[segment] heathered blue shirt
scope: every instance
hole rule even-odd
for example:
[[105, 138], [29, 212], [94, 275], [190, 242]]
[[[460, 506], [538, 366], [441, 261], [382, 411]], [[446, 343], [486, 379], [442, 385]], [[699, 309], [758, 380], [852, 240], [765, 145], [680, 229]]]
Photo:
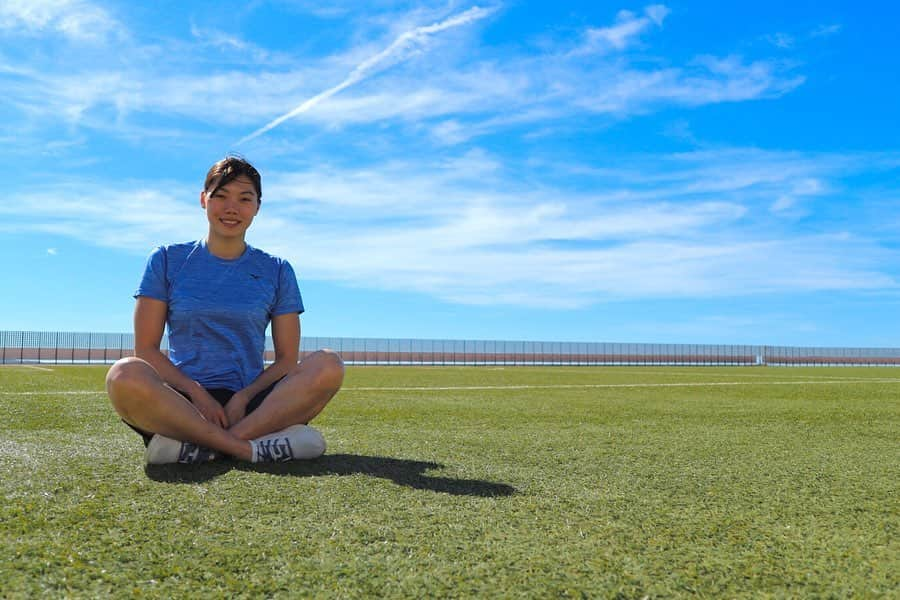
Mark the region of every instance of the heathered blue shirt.
[[214, 256], [208, 250], [204, 240], [159, 247], [151, 254], [135, 297], [144, 296], [167, 302], [168, 308], [169, 359], [185, 374], [207, 388], [243, 389], [259, 376], [264, 367], [265, 331], [272, 317], [293, 312], [302, 313], [304, 309], [295, 274], [288, 262], [247, 245], [245, 252], [237, 259], [227, 260]]

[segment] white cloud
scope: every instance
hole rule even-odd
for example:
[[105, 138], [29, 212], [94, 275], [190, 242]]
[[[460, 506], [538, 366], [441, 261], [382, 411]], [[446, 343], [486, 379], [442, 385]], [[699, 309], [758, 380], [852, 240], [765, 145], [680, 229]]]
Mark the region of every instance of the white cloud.
[[[237, 36], [194, 24], [190, 41], [168, 42], [168, 50], [153, 45], [121, 47], [119, 55], [71, 64], [23, 66], [0, 56], [0, 76], [7, 95], [5, 102], [28, 121], [22, 126], [58, 131], [60, 124], [89, 131], [96, 130], [125, 139], [155, 138], [159, 127], [178, 137], [219, 134], [237, 137], [259, 123], [270, 122], [249, 137], [291, 118], [293, 127], [283, 133], [293, 138], [299, 125], [305, 135], [353, 126], [396, 126], [451, 146], [499, 131], [519, 129], [529, 136], [558, 122], [592, 116], [620, 119], [672, 106], [691, 106], [777, 97], [801, 85], [804, 79], [777, 62], [702, 55], [680, 66], [661, 61], [631, 63], [622, 52], [608, 58], [601, 53], [578, 54], [557, 47], [541, 54], [504, 50], [502, 56], [489, 48], [461, 46], [472, 38], [447, 36], [440, 51], [407, 59], [439, 30], [485, 19], [490, 10], [475, 7], [437, 23], [407, 30], [379, 49], [369, 40], [332, 55], [309, 60], [277, 56]], [[640, 14], [621, 13], [613, 26], [589, 29], [595, 39], [626, 47], [662, 24], [670, 12], [664, 5], [649, 5]], [[73, 7], [76, 0], [57, 0], [53, 6]], [[409, 19], [394, 16], [390, 28]], [[158, 122], [153, 128], [144, 125], [148, 118]], [[267, 136], [267, 146], [279, 136]], [[427, 12], [413, 11], [419, 19]]]
[[783, 213], [793, 208], [796, 203], [796, 197], [789, 195], [780, 195], [771, 206], [772, 212], [779, 213]]
[[432, 25], [420, 26], [399, 35], [389, 46], [356, 65], [348, 76], [338, 84], [325, 90], [306, 100], [303, 103], [241, 139], [238, 144], [249, 141], [276, 127], [285, 121], [306, 112], [340, 92], [360, 82], [378, 72], [406, 59], [419, 50], [435, 34], [445, 30], [467, 25], [489, 16], [493, 11], [476, 6]]
[[[643, 70], [617, 66], [586, 67], [547, 60], [522, 60], [507, 66], [484, 64], [449, 73], [401, 73], [381, 78], [345, 95], [335, 97], [293, 117], [309, 126], [328, 127], [382, 123], [434, 123], [430, 131], [445, 143], [459, 143], [475, 136], [517, 126], [593, 114], [619, 117], [646, 112], [668, 105], [700, 106], [711, 103], [744, 101], [785, 94], [802, 83], [802, 77], [785, 77], [774, 64], [758, 61], [747, 64], [736, 58], [700, 57], [690, 67]], [[139, 115], [190, 118], [194, 129], [206, 123], [230, 126], [246, 126], [282, 111], [284, 106], [309, 95], [309, 89], [327, 76], [316, 68], [266, 73], [229, 72], [207, 75], [167, 75], [143, 71], [95, 71], [73, 74], [22, 72], [7, 85], [12, 103], [35, 119], [65, 122], [88, 128], [108, 129], [114, 135], [134, 135]]]
[[[830, 193], [833, 181], [876, 168], [896, 168], [897, 156], [828, 156], [732, 149], [662, 156], [622, 157], [616, 170], [580, 168], [581, 177], [591, 177], [590, 193], [566, 185], [569, 164], [542, 165], [547, 176], [539, 186], [521, 178], [521, 170], [479, 150], [438, 162], [398, 161], [361, 168], [329, 167], [266, 173], [264, 206], [250, 233], [249, 241], [293, 261], [302, 279], [330, 280], [361, 287], [420, 292], [452, 302], [574, 308], [610, 299], [742, 296], [761, 293], [898, 289], [897, 275], [884, 266], [898, 263], [890, 250], [867, 238], [867, 228], [854, 232], [825, 226], [799, 234], [781, 226], [770, 210], [783, 198], [807, 199]], [[196, 190], [154, 181], [122, 183], [77, 181], [62, 181], [22, 193], [0, 208], [4, 227], [63, 235], [94, 244], [146, 254], [156, 244], [202, 237], [206, 222], [195, 200]]]
[[298, 61], [296, 54], [283, 50], [270, 49], [243, 38], [241, 35], [210, 26], [206, 26], [191, 22], [190, 27], [191, 38], [187, 40], [166, 40], [160, 48], [152, 48], [151, 53], [157, 56], [161, 53], [170, 58], [164, 62], [175, 59], [179, 65], [204, 62], [220, 65], [215, 71], [225, 68], [234, 69], [264, 69], [272, 71], [282, 68], [289, 71], [297, 66]]
[[801, 218], [810, 214], [811, 209], [803, 207], [802, 203], [815, 197], [825, 195], [830, 191], [820, 178], [812, 177], [795, 179], [784, 193], [778, 196], [769, 209], [780, 217]]
[[613, 50], [621, 51], [636, 42], [640, 35], [654, 26], [661, 27], [665, 18], [671, 11], [663, 5], [649, 5], [644, 10], [644, 16], [639, 16], [629, 10], [623, 10], [618, 13], [615, 24], [607, 27], [590, 28], [586, 31], [584, 43], [572, 53], [576, 54], [587, 54], [607, 52]]
[[576, 105], [592, 112], [626, 115], [648, 111], [660, 106], [673, 105], [699, 106], [727, 102], [737, 102], [779, 96], [792, 90], [803, 83], [803, 77], [786, 77], [779, 72], [778, 65], [763, 60], [747, 64], [738, 57], [721, 58], [709, 56], [702, 56], [695, 59], [692, 64], [684, 68], [668, 68], [652, 70], [618, 69], [612, 72], [587, 72], [587, 84], [582, 85], [572, 100]]
[[828, 25], [821, 25], [816, 28], [809, 33], [810, 37], [827, 37], [839, 33], [844, 27], [840, 24], [830, 24]]
[[92, 3], [81, 0], [4, 0], [0, 5], [0, 29], [10, 31], [35, 33], [53, 32], [75, 41], [84, 42], [98, 42], [115, 32], [122, 26], [107, 11]]
[[194, 237], [202, 234], [204, 229], [194, 216], [204, 217], [199, 204], [174, 198], [197, 198], [196, 191], [179, 186], [168, 189], [153, 188], [160, 182], [138, 183], [101, 183], [75, 179], [46, 185], [38, 185], [26, 193], [17, 194], [17, 202], [0, 207], [0, 215], [4, 216], [5, 228], [12, 231], [49, 233], [64, 236], [95, 245], [147, 254], [151, 248], [168, 240]]
[[[500, 51], [469, 45], [470, 36], [446, 36], [446, 52], [412, 55], [433, 33], [485, 18], [486, 13], [474, 9], [396, 37], [397, 17], [376, 48], [370, 38], [325, 58], [256, 66], [216, 61], [233, 50], [252, 62], [266, 63], [266, 51], [237, 36], [194, 25], [191, 39], [167, 54], [151, 46], [124, 48], [124, 60], [55, 68], [0, 59], [5, 104], [25, 116], [23, 128], [44, 126], [58, 136], [78, 145], [93, 128], [123, 139], [165, 141], [193, 135], [204, 144], [215, 136], [233, 139], [280, 114], [296, 120], [252, 150], [291, 157], [266, 172], [264, 210], [251, 231], [250, 241], [294, 261], [303, 277], [395, 290], [413, 290], [454, 302], [581, 306], [609, 298], [705, 297], [778, 291], [897, 288], [889, 267], [897, 261], [861, 228], [846, 235], [836, 219], [797, 235], [788, 222], [825, 209], [823, 199], [836, 198], [842, 177], [875, 169], [896, 169], [900, 160], [889, 154], [820, 155], [737, 148], [652, 156], [592, 156], [596, 163], [575, 164], [533, 156], [527, 165], [475, 150], [451, 153], [427, 143], [429, 137], [452, 146], [492, 132], [520, 129], [533, 136], [562, 122], [584, 124], [585, 118], [613, 120], [667, 108], [771, 98], [793, 90], [804, 81], [781, 62], [737, 56], [700, 55], [679, 65], [663, 58], [633, 60], [626, 51], [660, 28], [670, 13], [664, 5], [650, 5], [641, 14], [621, 12], [613, 25], [586, 29], [579, 52], [563, 45], [537, 54], [510, 46]], [[0, 205], [3, 230], [54, 233], [90, 243], [144, 254], [157, 244], [201, 237], [206, 227], [192, 187], [150, 180], [122, 182], [63, 178], [17, 191], [15, 201]], [[20, 2], [17, 19], [32, 29], [64, 32], [61, 15], [84, 2], [56, 0], [47, 16], [30, 16]], [[297, 126], [321, 139], [307, 154], [292, 153]], [[349, 155], [364, 144], [372, 145], [358, 166]], [[690, 127], [680, 120], [671, 131], [690, 139]], [[330, 143], [342, 147], [340, 153], [321, 152]], [[362, 126], [379, 126], [376, 136]]]
[[795, 43], [795, 39], [792, 35], [781, 32], [772, 34], [765, 37], [766, 40], [773, 45], [779, 48], [785, 49], [789, 49], [793, 47]]

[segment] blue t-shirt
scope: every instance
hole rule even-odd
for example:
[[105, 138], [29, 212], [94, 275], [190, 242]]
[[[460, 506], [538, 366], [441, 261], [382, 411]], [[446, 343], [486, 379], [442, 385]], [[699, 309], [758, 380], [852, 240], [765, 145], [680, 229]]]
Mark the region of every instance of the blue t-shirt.
[[289, 313], [302, 313], [304, 309], [295, 274], [289, 263], [248, 245], [240, 257], [230, 260], [219, 258], [209, 252], [204, 240], [159, 247], [151, 254], [135, 297], [144, 296], [166, 302], [168, 306], [167, 322], [169, 339], [169, 358], [183, 373], [207, 388], [243, 389], [259, 376], [264, 367], [265, 331], [272, 317]]

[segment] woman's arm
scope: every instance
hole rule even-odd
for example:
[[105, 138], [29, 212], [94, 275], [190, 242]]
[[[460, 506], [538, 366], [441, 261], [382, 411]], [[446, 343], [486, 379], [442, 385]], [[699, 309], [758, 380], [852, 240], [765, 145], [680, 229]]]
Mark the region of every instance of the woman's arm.
[[181, 372], [160, 349], [160, 344], [165, 327], [168, 306], [166, 302], [140, 295], [137, 299], [134, 316], [135, 351], [136, 356], [149, 363], [170, 386], [188, 394], [192, 402], [206, 419], [223, 427], [227, 426], [224, 409], [198, 382], [191, 379]]

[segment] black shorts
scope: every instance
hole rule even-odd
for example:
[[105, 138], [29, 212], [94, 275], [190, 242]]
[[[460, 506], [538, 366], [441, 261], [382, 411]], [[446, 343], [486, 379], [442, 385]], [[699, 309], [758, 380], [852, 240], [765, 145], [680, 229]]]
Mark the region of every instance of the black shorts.
[[[250, 414], [258, 408], [275, 387], [283, 378], [278, 380], [257, 394], [251, 399], [246, 408], [245, 414]], [[224, 407], [236, 391], [224, 388], [205, 388], [208, 393]], [[154, 434], [143, 430], [128, 423], [123, 420], [128, 426], [142, 436], [145, 446], [147, 446]], [[173, 388], [177, 392], [190, 401], [190, 397], [186, 392]]]

